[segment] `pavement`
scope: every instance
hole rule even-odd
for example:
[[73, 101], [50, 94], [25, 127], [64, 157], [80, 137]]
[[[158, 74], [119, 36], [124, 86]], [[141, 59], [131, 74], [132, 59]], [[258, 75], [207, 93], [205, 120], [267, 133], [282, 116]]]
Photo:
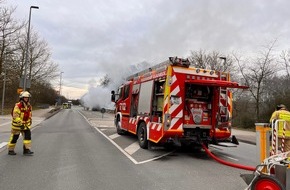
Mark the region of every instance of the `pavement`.
[[[57, 111], [58, 110], [53, 107], [48, 107], [50, 108], [34, 110], [32, 112], [32, 128], [39, 124], [40, 122], [38, 121], [42, 121], [50, 117], [57, 112]], [[9, 131], [10, 133], [11, 127], [11, 114], [7, 115], [0, 116], [0, 133], [3, 132]]]
[[235, 128], [234, 130], [232, 127], [232, 135], [235, 135], [238, 141], [250, 144], [256, 145], [256, 132], [244, 130], [238, 129]]

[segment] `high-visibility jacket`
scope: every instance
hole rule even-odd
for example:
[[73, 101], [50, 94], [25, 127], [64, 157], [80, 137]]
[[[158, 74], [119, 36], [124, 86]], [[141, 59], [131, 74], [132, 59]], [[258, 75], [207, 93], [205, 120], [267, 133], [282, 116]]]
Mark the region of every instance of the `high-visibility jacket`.
[[20, 130], [21, 129], [30, 129], [32, 122], [32, 107], [29, 102], [27, 103], [23, 102], [25, 101], [21, 101], [17, 103], [16, 103], [13, 109], [12, 114], [12, 129]]
[[[290, 139], [290, 112], [286, 110], [282, 109], [282, 110], [275, 111], [272, 115], [270, 119], [271, 124], [273, 120], [284, 120], [285, 122], [285, 137], [286, 139]], [[282, 138], [283, 134], [283, 132], [284, 122], [278, 122], [278, 137]]]

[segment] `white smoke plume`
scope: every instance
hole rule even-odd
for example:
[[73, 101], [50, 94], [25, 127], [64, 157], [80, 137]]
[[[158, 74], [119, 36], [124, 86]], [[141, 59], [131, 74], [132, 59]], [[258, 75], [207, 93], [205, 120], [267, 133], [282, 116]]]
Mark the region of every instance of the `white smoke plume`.
[[102, 108], [108, 109], [112, 109], [114, 108], [114, 104], [111, 100], [111, 91], [114, 90], [116, 91], [119, 86], [123, 83], [124, 83], [126, 78], [131, 75], [148, 68], [151, 67], [149, 63], [144, 61], [144, 62], [139, 63], [134, 65], [130, 65], [127, 69], [124, 69], [124, 72], [119, 72], [119, 75], [116, 75], [115, 72], [111, 73], [106, 73], [110, 79], [111, 80], [108, 86], [104, 87], [98, 84], [95, 80], [91, 80], [89, 83], [89, 87], [88, 92], [84, 95], [82, 96], [80, 100], [82, 105], [86, 108], [90, 109], [99, 110]]

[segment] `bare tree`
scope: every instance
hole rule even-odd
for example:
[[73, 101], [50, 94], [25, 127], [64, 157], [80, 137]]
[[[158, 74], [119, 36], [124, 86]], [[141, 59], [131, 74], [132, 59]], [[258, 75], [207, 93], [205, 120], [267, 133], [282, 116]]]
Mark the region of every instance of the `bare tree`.
[[287, 78], [290, 79], [290, 50], [286, 51], [285, 49], [284, 52], [283, 50], [280, 56], [283, 61], [283, 65], [285, 66], [285, 70], [287, 75]]
[[40, 80], [45, 81], [50, 80], [56, 77], [58, 77], [59, 73], [58, 72], [58, 65], [52, 61], [51, 57], [51, 53], [47, 43], [43, 38], [42, 41], [36, 33], [35, 32], [31, 38], [30, 52], [29, 63], [29, 77], [33, 80]]
[[[47, 43], [44, 39], [40, 39], [37, 33], [32, 28], [30, 32], [31, 35], [30, 40], [28, 60], [28, 66], [27, 70], [28, 76], [31, 80], [32, 83], [36, 81], [50, 81], [58, 76], [58, 65], [52, 61], [51, 57], [51, 53]], [[16, 71], [19, 71], [15, 74], [20, 77], [23, 76], [25, 67], [25, 57], [27, 38], [27, 31], [22, 29], [22, 33], [18, 36], [17, 48], [18, 46], [17, 53], [15, 56], [15, 64], [14, 66]]]
[[[11, 7], [5, 7], [1, 5], [4, 1], [0, 0], [0, 72], [2, 75], [5, 64], [6, 87], [6, 97], [11, 97], [5, 99], [5, 102], [11, 104], [17, 99], [17, 95], [16, 91], [19, 87], [19, 78], [23, 75], [25, 66], [25, 57], [27, 38], [27, 28], [24, 27], [28, 25], [28, 22], [21, 22], [13, 18], [13, 14], [17, 8]], [[58, 65], [52, 61], [51, 57], [51, 53], [48, 45], [45, 40], [41, 40], [39, 36], [34, 32], [32, 30], [31, 35], [29, 60], [28, 64], [29, 66], [28, 70], [28, 74], [32, 81], [32, 88], [38, 88], [41, 86], [42, 89], [52, 90], [50, 88], [49, 81], [57, 76]], [[55, 97], [50, 99], [55, 100]], [[36, 95], [33, 97], [37, 99]], [[3, 85], [0, 83], [0, 87]], [[36, 89], [31, 89], [36, 91]], [[1, 90], [2, 92], [3, 86]]]
[[239, 67], [239, 69], [245, 82], [248, 87], [249, 85], [249, 91], [252, 97], [255, 101], [256, 120], [260, 122], [260, 110], [261, 104], [267, 96], [267, 88], [266, 81], [271, 78], [272, 78], [275, 73], [277, 72], [278, 68], [278, 67], [274, 65], [277, 64], [277, 60], [276, 60], [274, 55], [273, 54], [274, 46], [276, 42], [276, 40], [265, 46], [263, 50], [258, 57], [246, 63], [242, 64], [243, 61], [237, 56], [235, 56], [236, 61]]
[[223, 72], [227, 71], [230, 69], [231, 71], [234, 70], [233, 61], [232, 56], [229, 55], [225, 56], [221, 54], [221, 53], [217, 51], [213, 51], [209, 53], [207, 51], [199, 49], [201, 50], [197, 51], [191, 51], [191, 56], [190, 54], [189, 59], [192, 65], [198, 68], [208, 69], [213, 70], [215, 70]]
[[10, 55], [14, 54], [15, 48], [15, 43], [17, 39], [17, 32], [18, 34], [22, 27], [23, 29], [23, 24], [21, 24], [13, 19], [12, 15], [16, 8], [12, 8], [0, 7], [0, 74], [1, 72], [2, 74], [5, 55], [7, 56]]

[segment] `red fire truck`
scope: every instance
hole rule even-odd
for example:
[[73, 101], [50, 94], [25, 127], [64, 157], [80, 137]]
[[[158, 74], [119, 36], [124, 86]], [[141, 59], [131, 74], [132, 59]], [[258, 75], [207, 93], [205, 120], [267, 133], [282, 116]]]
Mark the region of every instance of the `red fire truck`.
[[231, 81], [229, 73], [192, 67], [188, 59], [184, 59], [171, 56], [168, 60], [157, 65], [128, 77], [126, 82], [118, 88], [118, 92], [112, 91], [111, 99], [115, 104], [115, 124], [118, 135], [127, 132], [137, 135], [140, 147], [147, 149], [149, 142], [161, 144], [165, 143], [186, 144], [199, 144], [201, 141], [206, 144], [220, 142], [231, 138], [232, 97], [232, 94], [229, 88], [248, 88]]

